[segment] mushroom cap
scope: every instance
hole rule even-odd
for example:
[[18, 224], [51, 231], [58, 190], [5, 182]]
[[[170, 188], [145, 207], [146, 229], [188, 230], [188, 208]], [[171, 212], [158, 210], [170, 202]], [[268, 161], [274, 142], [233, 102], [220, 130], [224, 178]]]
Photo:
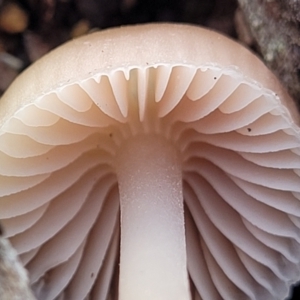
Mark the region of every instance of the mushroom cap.
[[289, 294], [289, 286], [300, 278], [300, 132], [295, 106], [275, 77], [257, 57], [237, 43], [213, 31], [192, 26], [169, 24], [151, 24], [105, 30], [69, 42], [48, 54], [19, 76], [0, 100], [0, 218], [12, 243], [29, 271], [31, 283], [39, 299], [51, 299], [63, 294], [67, 299], [83, 299], [88, 295], [97, 299], [102, 295], [117, 299], [111, 287], [116, 281], [111, 279], [117, 272], [119, 226], [118, 219], [119, 202], [114, 160], [117, 150], [128, 137], [136, 134], [154, 132], [173, 142], [181, 153], [186, 217], [187, 256], [193, 299], [281, 299]]
[[106, 72], [122, 68], [145, 67], [160, 64], [183, 64], [200, 66], [210, 64], [225, 67], [237, 67], [244, 76], [256, 81], [262, 86], [273, 91], [277, 94], [284, 105], [288, 107], [296, 122], [299, 123], [299, 115], [293, 102], [276, 78], [262, 62], [256, 56], [243, 46], [225, 36], [214, 31], [196, 26], [190, 26], [178, 24], [146, 24], [135, 26], [127, 26], [109, 29], [87, 35], [68, 42], [43, 57], [22, 73], [13, 83], [0, 100], [0, 126], [21, 107], [32, 102], [43, 94], [74, 82], [88, 78], [97, 73]]

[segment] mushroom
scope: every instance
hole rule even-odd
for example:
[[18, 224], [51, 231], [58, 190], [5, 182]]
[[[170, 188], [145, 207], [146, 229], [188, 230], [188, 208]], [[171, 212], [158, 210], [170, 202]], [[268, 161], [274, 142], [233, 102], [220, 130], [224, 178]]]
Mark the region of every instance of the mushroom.
[[165, 24], [151, 24], [110, 29], [88, 35], [67, 43], [44, 57], [20, 75], [3, 96], [0, 103], [0, 218], [9, 239], [29, 272], [31, 285], [37, 298], [45, 300], [56, 299], [184, 300], [193, 299], [282, 299], [288, 295], [290, 286], [300, 278], [300, 139], [299, 118], [293, 103], [278, 81], [256, 56], [235, 42], [213, 31], [187, 25]]

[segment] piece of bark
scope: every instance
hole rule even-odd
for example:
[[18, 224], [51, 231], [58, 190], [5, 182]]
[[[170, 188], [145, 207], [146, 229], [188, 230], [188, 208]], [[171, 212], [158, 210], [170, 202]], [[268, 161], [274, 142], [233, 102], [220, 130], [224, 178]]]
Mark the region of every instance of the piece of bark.
[[260, 51], [265, 62], [272, 71], [277, 75], [296, 102], [300, 112], [300, 22], [300, 0], [238, 0], [241, 9], [244, 17], [258, 46], [259, 51]]
[[11, 246], [8, 240], [3, 237], [0, 237], [0, 300], [34, 300], [35, 298], [32, 293], [29, 287], [29, 282], [27, 272], [22, 265], [18, 258], [15, 250]]

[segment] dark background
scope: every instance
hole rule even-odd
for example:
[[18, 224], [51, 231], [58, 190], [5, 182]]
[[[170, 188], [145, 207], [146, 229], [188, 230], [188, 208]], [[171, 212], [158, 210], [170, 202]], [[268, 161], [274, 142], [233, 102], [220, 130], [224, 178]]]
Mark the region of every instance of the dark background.
[[237, 4], [236, 0], [211, 0], [207, 1], [195, 0], [0, 0], [0, 96], [20, 71], [51, 49], [66, 41], [79, 35], [87, 33], [92, 30], [102, 29], [119, 25], [152, 22], [179, 22], [192, 23], [214, 28], [231, 36], [235, 37], [234, 15], [236, 10]]

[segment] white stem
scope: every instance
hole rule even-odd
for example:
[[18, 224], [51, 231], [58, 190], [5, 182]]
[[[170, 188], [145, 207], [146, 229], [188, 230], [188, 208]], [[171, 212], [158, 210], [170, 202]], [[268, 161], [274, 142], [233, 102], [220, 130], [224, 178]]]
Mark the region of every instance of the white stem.
[[121, 211], [121, 246], [119, 296], [119, 300], [189, 300], [190, 296], [187, 271], [182, 188], [182, 177], [181, 162], [174, 146], [163, 138], [156, 135], [139, 135], [126, 142], [119, 151], [117, 158], [117, 172], [119, 184]]

